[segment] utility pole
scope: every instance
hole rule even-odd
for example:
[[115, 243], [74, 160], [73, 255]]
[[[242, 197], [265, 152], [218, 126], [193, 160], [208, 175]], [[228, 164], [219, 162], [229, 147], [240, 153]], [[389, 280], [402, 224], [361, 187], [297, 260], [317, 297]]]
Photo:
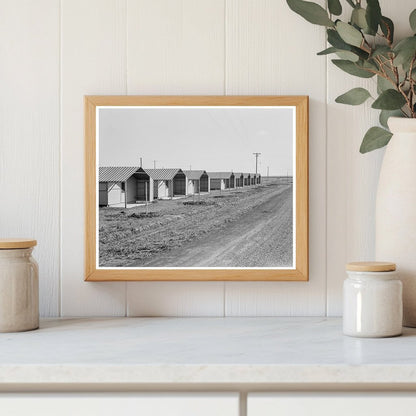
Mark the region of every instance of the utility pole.
[[257, 181], [258, 165], [258, 158], [260, 154], [261, 156], [261, 153], [259, 152], [254, 152], [253, 155], [255, 155], [256, 160], [256, 164], [255, 179], [255, 184], [257, 187]]
[[153, 159], [153, 164], [155, 170], [156, 168], [156, 162], [158, 161], [154, 160]]
[[255, 155], [256, 161], [256, 171], [255, 173], [257, 177], [258, 169], [258, 158], [260, 154], [261, 156], [261, 153], [259, 152], [254, 152], [253, 155]]
[[267, 177], [269, 177], [269, 165], [267, 168]]

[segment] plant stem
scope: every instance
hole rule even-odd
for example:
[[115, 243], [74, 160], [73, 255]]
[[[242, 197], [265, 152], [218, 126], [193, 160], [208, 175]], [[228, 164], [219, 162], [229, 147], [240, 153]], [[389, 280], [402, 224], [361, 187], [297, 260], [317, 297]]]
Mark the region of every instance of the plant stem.
[[415, 90], [414, 92], [414, 82], [412, 74], [416, 58], [416, 54], [412, 60], [410, 65], [409, 72], [409, 81], [410, 85], [409, 96], [409, 105], [412, 119], [416, 117], [413, 104]]

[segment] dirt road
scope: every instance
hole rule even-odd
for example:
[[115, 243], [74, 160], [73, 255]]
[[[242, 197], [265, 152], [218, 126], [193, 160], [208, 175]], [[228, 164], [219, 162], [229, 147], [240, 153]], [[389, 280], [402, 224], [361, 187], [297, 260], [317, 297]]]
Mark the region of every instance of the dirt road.
[[269, 197], [254, 209], [244, 214], [221, 230], [214, 230], [207, 234], [202, 239], [188, 242], [177, 248], [147, 260], [133, 263], [129, 267], [268, 267], [291, 266], [293, 259], [292, 230], [293, 232], [292, 186], [286, 186], [270, 193]]

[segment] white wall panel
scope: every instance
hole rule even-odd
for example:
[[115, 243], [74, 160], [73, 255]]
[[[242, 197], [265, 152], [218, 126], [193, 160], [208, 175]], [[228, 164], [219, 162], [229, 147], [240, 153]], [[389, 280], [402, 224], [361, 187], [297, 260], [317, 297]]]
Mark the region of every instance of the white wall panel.
[[[128, 63], [127, 68], [128, 94], [170, 95], [224, 95], [224, 0], [176, 0], [166, 1], [128, 0], [128, 42], [127, 47]], [[128, 316], [224, 316], [224, 282], [134, 282], [127, 284]]]
[[61, 114], [62, 126], [62, 181], [61, 185], [62, 205], [62, 316], [107, 315], [125, 315], [125, 283], [98, 283], [84, 282], [84, 172], [83, 95], [126, 94], [126, 0], [62, 0], [62, 25], [61, 88], [62, 110]]
[[326, 79], [325, 60], [316, 56], [316, 51], [325, 48], [325, 38], [324, 31], [309, 24], [291, 11], [284, 1], [266, 0], [255, 1], [247, 0], [228, 0], [226, 8], [226, 95], [246, 94], [261, 95], [310, 95], [310, 282], [269, 282], [265, 283], [239, 282], [226, 283], [226, 315], [324, 315], [326, 282], [325, 265], [326, 238], [325, 234], [326, 220], [326, 189], [325, 185], [326, 161], [326, 109], [325, 105]]
[[224, 0], [128, 0], [128, 11], [127, 22], [128, 26], [127, 63], [128, 94], [155, 95], [224, 95]]
[[326, 393], [285, 393], [279, 394], [267, 393], [249, 394], [247, 404], [247, 416], [268, 416], [283, 415], [306, 416], [312, 415], [331, 416], [335, 414], [339, 416], [347, 416], [351, 415], [362, 416], [374, 415], [385, 416], [389, 416], [393, 414], [407, 414], [410, 408], [414, 407], [416, 403], [416, 399], [413, 393], [334, 393], [324, 392]]
[[224, 282], [134, 282], [127, 284], [128, 288], [127, 293], [127, 316], [134, 316], [224, 316]]
[[[327, 309], [330, 315], [340, 315], [344, 263], [350, 260], [371, 259], [374, 254], [374, 208], [376, 187], [383, 150], [362, 156], [358, 151], [362, 136], [377, 116], [366, 106], [352, 108], [334, 103], [334, 98], [350, 88], [361, 85], [374, 89], [373, 83], [349, 77], [314, 54], [325, 47], [324, 29], [311, 25], [289, 10], [284, 0], [154, 0], [38, 0], [1, 0], [0, 76], [2, 88], [0, 99], [0, 186], [2, 198], [0, 206], [0, 236], [32, 236], [40, 242], [34, 253], [40, 264], [41, 314], [49, 317], [59, 313], [60, 297], [63, 315], [123, 315], [127, 307], [131, 315], [324, 315]], [[86, 94], [308, 94], [310, 101], [310, 283], [225, 283], [220, 282], [170, 283], [84, 283], [84, 237], [83, 98]], [[381, 0], [384, 13], [394, 19], [397, 36], [409, 35], [408, 14], [414, 7], [414, 0], [402, 0], [399, 7], [393, 2]]]
[[36, 2], [28, 0], [2, 0], [0, 4], [0, 62], [0, 190], [1, 194], [0, 213], [0, 237], [28, 237], [38, 239], [38, 246], [33, 253], [40, 265], [40, 313], [44, 316], [55, 316], [59, 314], [60, 235], [59, 231], [60, 189], [59, 86], [59, 2], [55, 0], [40, 0]]
[[[348, 75], [328, 61], [328, 142], [327, 149], [328, 171], [327, 175], [328, 193], [327, 203], [328, 245], [327, 257], [328, 301], [328, 315], [333, 316], [342, 315], [342, 284], [345, 277], [345, 263], [351, 261], [374, 260], [375, 214], [375, 202], [379, 171], [384, 153], [381, 149], [362, 156], [359, 152], [360, 144], [366, 131], [377, 122], [379, 112], [370, 108], [371, 101], [362, 106], [353, 107], [334, 103], [336, 97], [352, 88], [360, 86], [369, 89], [374, 97], [376, 92], [376, 79], [365, 80]], [[392, 19], [395, 24], [395, 39], [411, 35], [408, 17], [415, 5], [413, 0], [402, 0], [398, 8], [396, 3], [385, 0], [379, 0], [384, 14]]]
[[0, 394], [0, 404], [3, 414], [10, 416], [20, 416], [28, 414], [47, 416], [54, 416], [58, 414], [62, 416], [112, 416], [116, 414], [122, 416], [163, 416], [167, 415], [174, 416], [191, 416], [195, 415], [204, 416], [239, 416], [239, 398], [237, 393], [186, 393], [89, 393], [83, 394], [77, 393], [36, 394]]

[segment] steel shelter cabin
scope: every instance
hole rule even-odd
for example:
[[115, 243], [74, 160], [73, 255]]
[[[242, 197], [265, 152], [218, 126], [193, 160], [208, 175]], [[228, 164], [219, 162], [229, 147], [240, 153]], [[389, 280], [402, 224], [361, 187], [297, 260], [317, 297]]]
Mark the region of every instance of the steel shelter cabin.
[[210, 180], [210, 190], [223, 190], [228, 189], [235, 188], [235, 177], [233, 173], [231, 172], [208, 172], [208, 173]]
[[210, 191], [210, 178], [205, 170], [185, 170], [184, 172], [187, 178], [188, 184], [187, 190], [187, 194], [190, 195], [202, 193], [206, 193]]
[[243, 185], [246, 186], [250, 186], [251, 184], [251, 175], [248, 173], [244, 173], [243, 176]]
[[188, 192], [188, 181], [186, 175], [182, 169], [176, 168], [163, 168], [159, 169], [144, 169], [144, 171], [149, 177], [152, 182], [152, 186], [154, 199], [165, 199], [172, 198], [176, 196], [186, 196]]
[[155, 199], [161, 199], [172, 198], [176, 196], [186, 196], [188, 187], [187, 178], [185, 174], [182, 170], [177, 168], [171, 169], [144, 169], [140, 167], [99, 167], [99, 206], [123, 206], [127, 207], [127, 204], [134, 204], [144, 202], [151, 202]]
[[244, 185], [244, 174], [242, 173], [235, 173], [235, 186], [238, 187], [243, 187]]
[[135, 203], [138, 199], [139, 187], [139, 183], [141, 179], [141, 172], [139, 167], [124, 167], [115, 166], [111, 167], [99, 167], [99, 206], [125, 206], [129, 203]]

